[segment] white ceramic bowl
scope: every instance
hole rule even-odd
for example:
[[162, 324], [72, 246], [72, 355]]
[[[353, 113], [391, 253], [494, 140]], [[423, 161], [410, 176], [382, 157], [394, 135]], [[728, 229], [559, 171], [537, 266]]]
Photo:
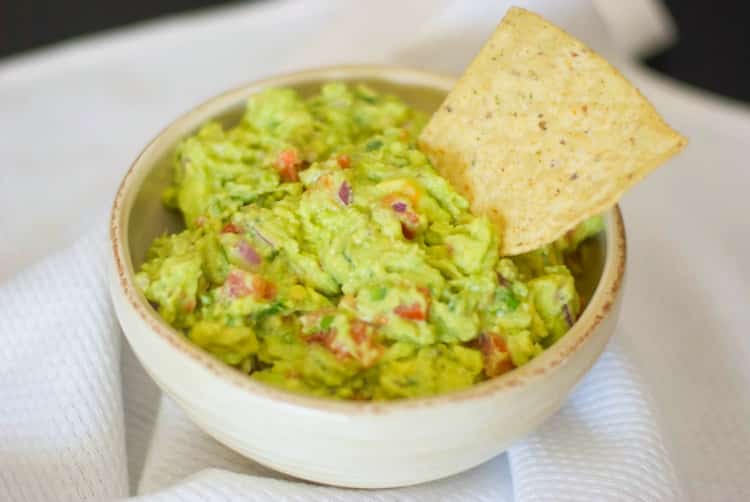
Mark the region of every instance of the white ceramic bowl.
[[315, 91], [321, 83], [336, 80], [364, 82], [399, 95], [409, 103], [428, 112], [436, 108], [452, 85], [453, 79], [415, 70], [380, 66], [350, 66], [307, 71], [254, 83], [218, 96], [187, 113], [162, 131], [139, 155], [124, 178], [114, 202], [111, 220], [112, 268], [111, 293], [123, 330], [139, 359], [153, 379], [205, 431], [229, 447], [254, 460], [282, 472], [308, 480], [340, 486], [373, 488], [409, 485], [448, 476], [470, 468], [500, 454], [513, 441], [528, 434], [559, 409], [574, 386], [598, 358], [615, 329], [625, 265], [625, 232], [618, 207], [606, 215], [606, 233], [591, 245], [597, 257], [588, 268], [583, 287], [591, 297], [588, 306], [570, 332], [540, 356], [523, 367], [460, 392], [428, 398], [377, 403], [341, 402], [291, 394], [258, 382], [209, 356], [162, 320], [134, 285], [134, 271], [142, 262], [151, 239], [167, 230], [179, 229], [179, 220], [162, 206], [159, 195], [170, 179], [170, 159], [176, 143], [211, 118], [230, 124], [238, 119], [248, 96], [270, 86], [291, 86], [306, 94]]

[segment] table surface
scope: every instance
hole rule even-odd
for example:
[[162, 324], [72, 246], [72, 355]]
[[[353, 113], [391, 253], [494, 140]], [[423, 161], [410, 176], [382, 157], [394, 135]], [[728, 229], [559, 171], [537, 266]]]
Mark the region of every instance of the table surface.
[[[661, 2], [669, 12], [679, 36], [667, 47], [642, 54], [646, 63], [666, 75], [716, 93], [750, 102], [750, 63], [747, 57], [747, 49], [750, 45], [750, 30], [746, 29], [745, 20], [750, 19], [750, 3], [742, 0], [724, 0], [719, 8], [706, 9], [704, 0], [656, 0]], [[94, 33], [178, 12], [185, 12], [217, 5], [235, 4], [239, 0], [130, 0], [126, 2], [101, 2], [97, 0], [27, 0], [3, 11], [0, 6], [0, 58], [85, 34]], [[272, 2], [277, 0], [244, 0], [245, 3], [265, 1]]]

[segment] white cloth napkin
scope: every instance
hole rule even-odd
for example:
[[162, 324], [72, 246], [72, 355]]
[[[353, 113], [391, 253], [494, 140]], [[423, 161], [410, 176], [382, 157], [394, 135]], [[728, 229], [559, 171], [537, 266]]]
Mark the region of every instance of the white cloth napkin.
[[[108, 499], [128, 496], [131, 486], [147, 500], [263, 500], [287, 498], [305, 500], [357, 499], [368, 500], [499, 500], [506, 491], [497, 460], [446, 480], [398, 490], [370, 491], [340, 490], [293, 481], [243, 458], [214, 441], [189, 422], [171, 400], [160, 396], [131, 355], [117, 326], [106, 285], [107, 247], [101, 226], [68, 249], [44, 260], [5, 283], [0, 289], [0, 390], [3, 406], [0, 424], [0, 490], [10, 501]], [[660, 438], [650, 405], [636, 373], [616, 348], [607, 353], [574, 394], [563, 411], [530, 437], [513, 446], [509, 454], [514, 490], [518, 501], [553, 500], [677, 500], [678, 484]]]
[[[398, 63], [457, 73], [476, 51], [511, 2], [434, 0], [359, 2], [325, 0], [261, 4], [180, 18], [136, 31], [95, 39], [0, 65], [0, 147], [5, 184], [0, 184], [0, 227], [5, 238], [0, 250], [0, 500], [110, 500], [139, 494], [146, 500], [615, 500], [750, 500], [750, 487], [746, 475], [750, 457], [750, 384], [748, 326], [750, 233], [744, 196], [750, 183], [744, 161], [750, 129], [750, 111], [708, 103], [625, 66], [671, 121], [693, 141], [677, 163], [650, 178], [623, 201], [632, 253], [621, 328], [610, 350], [579, 386], [560, 413], [504, 455], [461, 475], [416, 487], [381, 491], [338, 490], [287, 479], [235, 454], [203, 434], [146, 377], [118, 330], [105, 285], [106, 238], [102, 217], [116, 183], [140, 146], [172, 117], [218, 91], [263, 75], [308, 66], [356, 61]], [[607, 54], [618, 54], [618, 44], [608, 40], [606, 26], [588, 1], [540, 1], [518, 2], [546, 15]]]

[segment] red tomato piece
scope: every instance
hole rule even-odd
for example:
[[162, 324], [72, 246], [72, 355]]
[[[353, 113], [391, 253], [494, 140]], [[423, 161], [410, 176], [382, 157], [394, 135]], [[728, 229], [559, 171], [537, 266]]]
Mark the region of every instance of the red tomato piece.
[[221, 233], [230, 233], [239, 234], [241, 233], [241, 229], [236, 225], [235, 224], [230, 222], [230, 223], [225, 224], [222, 228]]
[[401, 305], [395, 308], [394, 311], [395, 314], [405, 319], [409, 320], [422, 321], [426, 319], [426, 313], [418, 303], [415, 303], [411, 305]]
[[416, 235], [416, 232], [407, 225], [406, 224], [402, 222], [401, 225], [402, 233], [404, 237], [408, 240], [413, 240]]
[[276, 295], [276, 288], [274, 284], [260, 276], [256, 275], [252, 279], [252, 284], [254, 297], [259, 300], [261, 299], [268, 300], [273, 299]]
[[477, 340], [480, 350], [482, 354], [486, 373], [488, 377], [494, 377], [510, 371], [515, 367], [510, 357], [505, 341], [500, 335], [492, 333], [481, 333]]
[[280, 152], [276, 164], [276, 168], [283, 180], [289, 182], [294, 182], [299, 180], [298, 173], [298, 166], [301, 162], [295, 149], [287, 149]]
[[345, 154], [341, 154], [337, 156], [337, 162], [341, 168], [346, 169], [350, 167], [351, 167], [351, 158], [347, 155]]

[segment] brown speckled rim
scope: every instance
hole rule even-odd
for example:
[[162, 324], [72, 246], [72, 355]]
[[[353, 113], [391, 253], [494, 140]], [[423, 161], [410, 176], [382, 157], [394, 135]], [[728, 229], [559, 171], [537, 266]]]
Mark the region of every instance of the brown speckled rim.
[[512, 392], [552, 373], [555, 368], [565, 365], [571, 357], [592, 335], [611, 310], [621, 290], [626, 265], [626, 240], [624, 224], [619, 207], [615, 206], [607, 213], [606, 256], [600, 281], [587, 307], [568, 333], [543, 353], [525, 365], [501, 376], [477, 384], [464, 390], [431, 397], [379, 402], [339, 401], [296, 394], [258, 382], [239, 371], [220, 362], [188, 341], [186, 337], [164, 322], [135, 286], [133, 267], [127, 243], [129, 214], [142, 182], [153, 167], [148, 156], [166, 145], [165, 140], [175, 144], [174, 130], [186, 131], [264, 88], [340, 79], [347, 80], [379, 80], [393, 84], [414, 85], [433, 88], [447, 93], [453, 86], [455, 78], [413, 69], [383, 65], [356, 65], [314, 69], [271, 78], [236, 88], [205, 102], [176, 120], [155, 137], [138, 156], [130, 167], [120, 185], [112, 207], [110, 230], [111, 249], [117, 280], [112, 286], [120, 289], [129, 307], [149, 326], [155, 336], [161, 337], [178, 351], [210, 371], [212, 377], [241, 388], [255, 396], [287, 405], [347, 416], [365, 414], [387, 414], [453, 404], [462, 401], [480, 399], [503, 392]]

